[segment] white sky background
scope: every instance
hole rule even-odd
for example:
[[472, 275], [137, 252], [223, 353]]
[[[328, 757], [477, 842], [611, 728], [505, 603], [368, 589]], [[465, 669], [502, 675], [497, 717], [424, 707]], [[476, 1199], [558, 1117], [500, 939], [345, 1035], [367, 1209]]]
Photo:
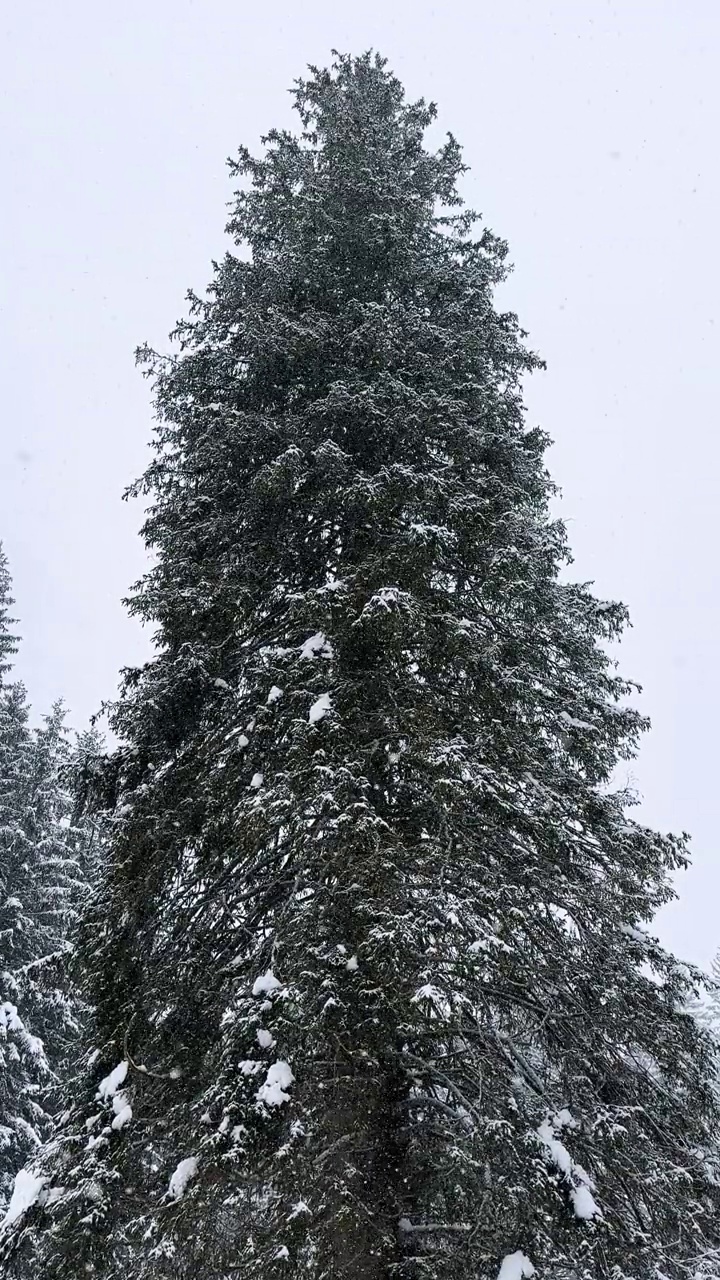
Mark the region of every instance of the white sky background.
[[116, 689], [118, 669], [144, 658], [148, 643], [119, 602], [143, 567], [139, 508], [120, 502], [121, 491], [143, 468], [150, 427], [149, 387], [134, 367], [133, 350], [142, 340], [163, 348], [190, 285], [202, 291], [220, 252], [231, 185], [223, 161], [243, 142], [256, 149], [266, 128], [292, 123], [287, 88], [308, 62], [327, 64], [332, 46], [354, 53], [373, 45], [387, 57], [411, 96], [437, 100], [440, 126], [457, 134], [472, 170], [463, 184], [467, 199], [510, 244], [516, 272], [501, 301], [515, 309], [549, 368], [528, 387], [529, 414], [554, 436], [549, 465], [561, 484], [578, 577], [595, 580], [598, 595], [624, 599], [635, 623], [621, 650], [622, 669], [645, 686], [641, 706], [654, 725], [630, 774], [644, 797], [641, 817], [657, 828], [692, 831], [695, 867], [679, 879], [680, 899], [660, 920], [661, 936], [682, 955], [707, 965], [720, 940], [716, 805], [720, 710], [717, 497], [720, 451], [716, 428], [720, 355], [719, 169], [718, 162], [720, 7], [712, 0], [462, 0], [266, 1], [219, 0], [21, 1], [0, 12], [2, 314], [0, 336], [3, 417], [0, 426], [0, 534], [10, 557], [24, 642], [18, 665], [38, 715], [61, 693], [78, 727]]

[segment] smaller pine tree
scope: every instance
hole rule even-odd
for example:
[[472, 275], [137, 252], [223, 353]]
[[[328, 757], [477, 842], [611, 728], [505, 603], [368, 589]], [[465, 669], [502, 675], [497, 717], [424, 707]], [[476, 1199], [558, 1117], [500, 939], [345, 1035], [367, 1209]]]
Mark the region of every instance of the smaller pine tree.
[[720, 950], [715, 953], [711, 965], [711, 972], [702, 997], [693, 1007], [697, 1021], [713, 1035], [720, 1042]]
[[29, 775], [26, 780], [22, 817], [17, 836], [18, 845], [14, 872], [19, 899], [23, 902], [22, 933], [19, 944], [23, 963], [15, 972], [19, 998], [30, 1022], [50, 1052], [58, 1081], [58, 1066], [71, 1055], [80, 1030], [76, 996], [68, 973], [72, 947], [70, 938], [85, 890], [84, 857], [85, 831], [73, 826], [72, 757], [64, 722], [65, 710], [59, 702], [31, 738]]
[[14, 621], [9, 615], [13, 602], [11, 595], [11, 580], [6, 555], [0, 542], [0, 685], [10, 669], [10, 658], [17, 650], [17, 640], [11, 631]]
[[0, 1207], [9, 1200], [16, 1172], [52, 1129], [51, 1115], [59, 1105], [63, 1083], [76, 1053], [83, 1009], [71, 975], [72, 933], [84, 895], [87, 877], [97, 844], [94, 827], [78, 809], [77, 795], [82, 764], [90, 749], [85, 737], [73, 748], [68, 740], [63, 706], [59, 701], [37, 729], [30, 728], [26, 693], [22, 683], [7, 680], [17, 640], [9, 634], [10, 581], [5, 560], [0, 561], [0, 654], [5, 657], [0, 674]]
[[26, 833], [23, 824], [23, 799], [31, 774], [32, 747], [25, 692], [20, 683], [0, 688], [0, 1206], [7, 1201], [16, 1171], [49, 1130], [49, 1117], [41, 1101], [53, 1078], [41, 1038], [33, 1031], [23, 1003], [33, 979], [28, 965], [32, 957], [31, 947], [35, 933], [27, 895], [30, 866]]

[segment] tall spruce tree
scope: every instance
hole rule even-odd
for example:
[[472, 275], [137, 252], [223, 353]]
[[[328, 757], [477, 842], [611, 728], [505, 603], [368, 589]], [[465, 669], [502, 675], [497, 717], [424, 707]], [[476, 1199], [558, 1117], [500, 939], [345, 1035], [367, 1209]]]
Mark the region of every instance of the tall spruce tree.
[[643, 928], [670, 893], [667, 876], [686, 861], [684, 841], [655, 833], [627, 816], [632, 797], [612, 785], [614, 765], [632, 754], [643, 725], [605, 652], [625, 623], [625, 610], [560, 577], [569, 558], [563, 526], [549, 516], [544, 434], [525, 425], [520, 380], [538, 365], [514, 317], [495, 310], [492, 291], [506, 277], [506, 246], [459, 206], [460, 149], [452, 137], [435, 153], [422, 144], [435, 109], [407, 101], [381, 59], [342, 57], [295, 86], [301, 133], [271, 132], [260, 160], [243, 150], [231, 170], [241, 182], [228, 228], [236, 243], [176, 331], [180, 351], [170, 358], [142, 352], [157, 393], [156, 455], [137, 488], [151, 503], [143, 534], [156, 560], [131, 600], [132, 612], [156, 626], [157, 656], [128, 677], [113, 723], [122, 743], [104, 777], [116, 798], [112, 863], [85, 927], [83, 959], [97, 1020], [89, 1084], [42, 1162], [5, 1241], [6, 1275], [194, 1280], [298, 1274], [316, 1280], [520, 1280], [528, 1275], [682, 1277], [701, 1270], [717, 1239], [710, 1039], [683, 1010], [695, 980]]

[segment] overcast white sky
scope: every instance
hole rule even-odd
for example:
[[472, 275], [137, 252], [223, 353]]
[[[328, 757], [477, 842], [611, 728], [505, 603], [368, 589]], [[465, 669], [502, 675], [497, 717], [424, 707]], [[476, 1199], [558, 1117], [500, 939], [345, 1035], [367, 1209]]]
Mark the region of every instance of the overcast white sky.
[[693, 833], [694, 868], [679, 879], [680, 900], [660, 920], [662, 937], [684, 956], [707, 964], [720, 942], [716, 727], [720, 721], [717, 407], [720, 376], [720, 177], [718, 163], [720, 8], [715, 0], [437, 0], [304, 0], [126, 0], [112, 5], [90, 0], [20, 0], [0, 13], [2, 310], [0, 325], [3, 418], [0, 427], [0, 536], [9, 552], [24, 642], [19, 667], [38, 714], [62, 693], [78, 726], [115, 690], [119, 668], [143, 658], [148, 643], [125, 615], [119, 599], [143, 569], [138, 508], [120, 502], [121, 490], [142, 469], [150, 430], [149, 388], [134, 367], [133, 348], [144, 339], [158, 346], [184, 308], [184, 290], [208, 283], [211, 257], [220, 254], [230, 185], [223, 161], [242, 141], [254, 147], [267, 127], [291, 123], [287, 88], [308, 62], [327, 63], [331, 49], [383, 51], [412, 95], [438, 101], [441, 125], [458, 135], [472, 170], [465, 182], [465, 196], [510, 243], [516, 273], [502, 301], [514, 307], [549, 366], [528, 388], [529, 414], [555, 437], [549, 463], [562, 488], [578, 575], [630, 606], [634, 625], [622, 649], [622, 669], [645, 685], [641, 704], [654, 726], [631, 773], [644, 798], [642, 817], [654, 826]]

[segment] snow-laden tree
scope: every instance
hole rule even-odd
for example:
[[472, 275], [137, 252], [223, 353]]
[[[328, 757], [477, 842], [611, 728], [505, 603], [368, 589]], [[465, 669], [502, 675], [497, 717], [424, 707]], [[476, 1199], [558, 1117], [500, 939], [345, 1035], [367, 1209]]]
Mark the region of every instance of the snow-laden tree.
[[156, 455], [136, 490], [150, 501], [144, 536], [155, 562], [132, 598], [131, 611], [156, 627], [157, 655], [128, 676], [113, 722], [122, 743], [102, 781], [116, 796], [111, 864], [85, 925], [82, 957], [96, 1016], [91, 1074], [56, 1141], [23, 1179], [4, 1241], [7, 1276], [220, 1280], [292, 1274], [314, 1280], [520, 1280], [524, 1275], [684, 1277], [698, 1271], [717, 1237], [717, 1196], [709, 1156], [716, 1111], [710, 1086], [711, 1042], [684, 1009], [696, 979], [645, 930], [686, 856], [683, 840], [657, 834], [630, 817], [631, 796], [611, 782], [644, 727], [605, 651], [624, 626], [625, 611], [560, 573], [570, 559], [562, 525], [550, 517], [545, 435], [525, 424], [520, 381], [537, 366], [514, 316], [496, 310], [492, 293], [506, 275], [506, 246], [460, 207], [461, 152], [452, 137], [434, 153], [422, 142], [434, 108], [410, 103], [380, 59], [342, 57], [295, 87], [301, 133], [271, 132], [260, 160], [243, 150], [232, 169], [240, 183], [228, 229], [236, 243], [175, 333], [180, 349], [169, 359], [144, 351], [157, 402]]
[[99, 843], [96, 818], [77, 812], [79, 779], [93, 735], [83, 734], [75, 746], [70, 743], [65, 725], [65, 708], [58, 702], [31, 736], [26, 777], [18, 791], [18, 819], [13, 850], [12, 885], [14, 896], [19, 902], [14, 944], [14, 974], [19, 1000], [31, 1025], [42, 1040], [56, 1076], [56, 1086], [60, 1088], [78, 1048], [80, 1000], [71, 972], [74, 932]]
[[11, 658], [17, 650], [17, 640], [12, 631], [14, 621], [10, 616], [10, 611], [14, 602], [11, 595], [11, 578], [6, 555], [0, 542], [0, 682], [5, 681], [11, 668]]
[[30, 767], [31, 748], [24, 689], [16, 684], [0, 686], [0, 1208], [6, 1203], [17, 1171], [48, 1131], [49, 1118], [42, 1101], [52, 1078], [42, 1041], [31, 1026], [19, 992], [19, 980], [27, 959], [25, 936], [30, 921], [18, 892], [18, 878], [25, 882], [22, 865], [16, 856], [22, 839], [19, 794]]
[[719, 1043], [720, 1041], [720, 950], [713, 957], [710, 969], [709, 979], [705, 985], [700, 998], [692, 1002], [691, 1008], [699, 1023], [708, 1030]]
[[[29, 726], [26, 692], [21, 683], [9, 681], [10, 663], [5, 661], [0, 674], [0, 1205], [7, 1202], [17, 1171], [51, 1131], [51, 1113], [60, 1094], [64, 1076], [78, 1050], [80, 1000], [69, 972], [72, 932], [85, 891], [90, 832], [87, 822], [73, 822], [75, 758], [82, 747], [70, 748], [64, 726], [64, 709], [59, 702], [36, 730]], [[4, 559], [0, 565], [0, 652], [10, 656], [16, 647], [9, 630], [9, 577]]]
[[108, 834], [108, 820], [106, 811], [100, 802], [102, 793], [100, 783], [106, 755], [106, 749], [103, 736], [96, 727], [78, 732], [63, 766], [61, 780], [71, 799], [67, 825], [67, 846], [72, 849], [80, 874], [80, 888], [83, 902], [94, 890], [95, 884], [103, 874]]

